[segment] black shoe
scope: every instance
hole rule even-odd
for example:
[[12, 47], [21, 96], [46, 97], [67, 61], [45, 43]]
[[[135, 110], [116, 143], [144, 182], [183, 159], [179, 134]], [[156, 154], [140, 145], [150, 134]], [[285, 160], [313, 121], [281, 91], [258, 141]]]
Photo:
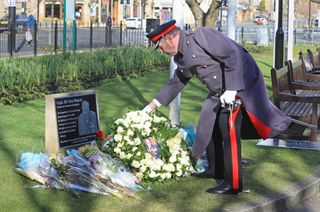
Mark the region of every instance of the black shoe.
[[218, 186], [208, 189], [206, 192], [210, 193], [223, 194], [239, 194], [243, 191], [240, 189], [234, 189], [228, 184], [224, 181], [223, 182], [218, 185]]
[[215, 177], [212, 172], [211, 172], [207, 170], [203, 172], [199, 172], [193, 173], [190, 175], [196, 177], [201, 178], [213, 178]]

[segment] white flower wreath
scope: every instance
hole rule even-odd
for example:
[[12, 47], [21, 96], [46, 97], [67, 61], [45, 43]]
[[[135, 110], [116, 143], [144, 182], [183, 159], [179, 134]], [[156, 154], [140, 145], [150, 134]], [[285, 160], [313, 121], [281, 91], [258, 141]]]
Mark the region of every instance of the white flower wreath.
[[142, 111], [130, 111], [122, 118], [117, 119], [114, 123], [113, 130], [113, 138], [108, 144], [107, 151], [121, 160], [134, 172], [137, 178], [146, 181], [163, 181], [166, 179], [188, 176], [193, 169], [190, 160], [187, 149], [187, 143], [182, 139], [183, 135], [178, 130], [171, 127], [170, 123], [166, 118], [157, 116], [154, 112], [150, 114]]

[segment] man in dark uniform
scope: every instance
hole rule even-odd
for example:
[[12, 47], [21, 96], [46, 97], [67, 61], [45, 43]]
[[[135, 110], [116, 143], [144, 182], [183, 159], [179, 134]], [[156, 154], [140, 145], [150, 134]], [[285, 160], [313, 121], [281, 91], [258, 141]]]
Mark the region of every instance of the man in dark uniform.
[[195, 176], [208, 177], [224, 180], [217, 186], [208, 190], [206, 192], [224, 194], [237, 194], [242, 192], [242, 173], [240, 136], [244, 138], [267, 138], [275, 136], [289, 127], [292, 120], [283, 114], [269, 101], [264, 82], [263, 76], [253, 58], [243, 47], [214, 29], [200, 27], [194, 30], [182, 30], [176, 26], [174, 20], [160, 26], [146, 36], [160, 48], [163, 53], [174, 56], [174, 60], [177, 65], [173, 78], [162, 88], [157, 96], [143, 110], [149, 112], [162, 105], [168, 105], [184, 87], [194, 75], [208, 88], [208, 95], [200, 112], [195, 143], [192, 148], [193, 157], [200, 157], [206, 149], [209, 165], [206, 171]]

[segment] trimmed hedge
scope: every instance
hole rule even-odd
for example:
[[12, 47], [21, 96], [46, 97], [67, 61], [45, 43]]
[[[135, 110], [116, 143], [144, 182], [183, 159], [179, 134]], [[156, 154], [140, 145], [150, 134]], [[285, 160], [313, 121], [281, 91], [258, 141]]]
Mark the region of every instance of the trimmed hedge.
[[0, 104], [12, 104], [16, 102], [21, 102], [37, 98], [47, 94], [64, 92], [97, 86], [104, 80], [118, 78], [124, 79], [134, 77], [158, 70], [158, 67], [168, 67], [170, 58], [160, 52], [150, 48], [115, 48], [74, 54], [68, 52], [58, 55], [48, 55], [39, 57], [6, 59], [0, 61]]

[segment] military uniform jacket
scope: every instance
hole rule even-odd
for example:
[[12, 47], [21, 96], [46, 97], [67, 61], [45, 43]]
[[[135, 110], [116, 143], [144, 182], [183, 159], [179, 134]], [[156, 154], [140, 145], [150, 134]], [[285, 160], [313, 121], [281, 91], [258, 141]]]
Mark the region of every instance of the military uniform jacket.
[[201, 110], [199, 118], [196, 137], [196, 141], [192, 149], [194, 156], [200, 156], [202, 155], [212, 136], [217, 113], [220, 106], [220, 95], [226, 90], [234, 90], [238, 91], [237, 98], [241, 99], [242, 105], [260, 137], [264, 139], [274, 136], [287, 129], [291, 122], [291, 119], [283, 114], [269, 101], [262, 74], [254, 60], [248, 52], [243, 47], [214, 29], [204, 27], [200, 27], [194, 31], [190, 30], [181, 30], [177, 53], [174, 58], [177, 68], [172, 78], [160, 91], [156, 98], [161, 104], [167, 106], [179, 93], [193, 76], [197, 77], [207, 88], [209, 92]]

